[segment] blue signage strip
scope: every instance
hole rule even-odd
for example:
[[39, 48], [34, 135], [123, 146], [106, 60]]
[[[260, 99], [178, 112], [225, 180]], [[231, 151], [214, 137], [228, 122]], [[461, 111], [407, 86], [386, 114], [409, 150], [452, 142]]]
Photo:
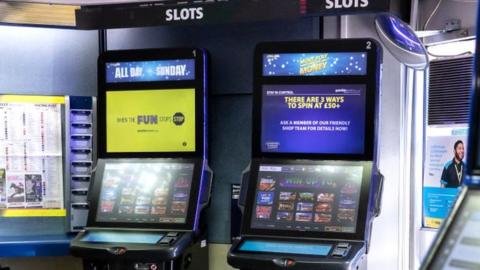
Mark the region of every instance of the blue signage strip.
[[362, 52], [347, 52], [343, 53], [296, 53], [274, 54], [263, 54], [263, 76], [271, 77], [278, 76], [361, 76], [366, 75], [367, 69], [367, 54]]
[[245, 240], [240, 247], [239, 251], [249, 252], [270, 253], [278, 253], [295, 254], [308, 255], [327, 256], [332, 248], [332, 245], [328, 244], [320, 244], [298, 243], [293, 243], [274, 241], [248, 240]]
[[106, 63], [106, 83], [119, 83], [142, 82], [174, 81], [189, 80], [195, 80], [195, 61], [192, 59], [178, 59], [176, 60], [142, 61], [130, 62], [124, 62]]

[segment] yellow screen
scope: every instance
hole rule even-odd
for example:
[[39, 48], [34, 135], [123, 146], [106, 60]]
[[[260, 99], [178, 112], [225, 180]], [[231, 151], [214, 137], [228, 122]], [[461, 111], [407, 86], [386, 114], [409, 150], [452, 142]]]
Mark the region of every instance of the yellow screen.
[[106, 91], [106, 113], [107, 153], [132, 152], [195, 152], [195, 89], [171, 89], [169, 90], [114, 91]]

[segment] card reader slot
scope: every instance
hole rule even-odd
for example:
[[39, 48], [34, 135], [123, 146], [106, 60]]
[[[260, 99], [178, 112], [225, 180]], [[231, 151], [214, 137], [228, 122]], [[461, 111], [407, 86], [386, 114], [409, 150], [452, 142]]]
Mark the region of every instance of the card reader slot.
[[167, 236], [163, 238], [162, 238], [159, 243], [162, 244], [171, 245], [176, 239], [176, 237], [171, 237]]
[[339, 258], [343, 258], [347, 256], [351, 248], [351, 246], [350, 244], [345, 242], [342, 242], [337, 244], [331, 254], [332, 257]]

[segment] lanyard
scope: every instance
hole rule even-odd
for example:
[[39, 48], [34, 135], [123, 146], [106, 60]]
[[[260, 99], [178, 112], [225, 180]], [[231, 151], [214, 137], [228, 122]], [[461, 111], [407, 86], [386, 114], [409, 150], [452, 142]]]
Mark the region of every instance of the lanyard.
[[458, 183], [462, 183], [461, 182], [463, 171], [463, 167], [460, 163], [460, 170], [457, 169], [457, 165], [455, 163], [454, 165], [455, 169], [458, 179]]

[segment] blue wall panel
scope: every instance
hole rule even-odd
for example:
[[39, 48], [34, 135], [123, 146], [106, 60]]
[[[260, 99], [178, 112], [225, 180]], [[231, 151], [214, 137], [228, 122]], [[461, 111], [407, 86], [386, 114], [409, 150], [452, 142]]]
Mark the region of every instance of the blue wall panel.
[[[96, 95], [97, 88], [96, 63], [98, 55], [98, 35], [96, 31], [81, 31], [7, 26], [0, 26], [0, 94], [26, 94], [49, 95]], [[51, 235], [64, 233], [66, 229], [65, 224], [65, 218], [0, 218], [0, 242], [3, 237], [30, 236], [30, 240], [34, 240], [39, 235]]]
[[252, 95], [240, 95], [238, 96], [215, 96], [210, 101], [212, 115], [210, 119], [211, 134], [210, 135], [210, 145], [211, 157], [210, 164], [214, 171], [214, 179], [212, 203], [208, 213], [209, 235], [209, 241], [218, 243], [229, 242], [230, 238], [230, 214], [231, 184], [240, 182], [241, 172], [246, 168], [250, 161], [251, 154], [252, 120]]
[[96, 95], [97, 84], [96, 79], [96, 62], [98, 55], [98, 35], [96, 31], [83, 31], [23, 27], [5, 26], [0, 26], [0, 93], [17, 94], [68, 95]]

